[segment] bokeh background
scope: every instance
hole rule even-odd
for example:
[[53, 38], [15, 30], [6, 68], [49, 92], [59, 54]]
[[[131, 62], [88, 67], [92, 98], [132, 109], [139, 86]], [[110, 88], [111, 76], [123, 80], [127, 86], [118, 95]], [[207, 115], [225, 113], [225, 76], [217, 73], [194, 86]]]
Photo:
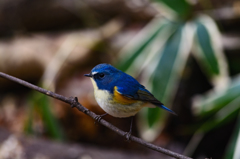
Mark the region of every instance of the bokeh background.
[[[185, 155], [195, 158], [240, 159], [240, 53], [240, 1], [236, 0], [94, 0], [9, 0], [0, 2], [0, 71], [22, 79], [67, 97], [76, 96], [81, 104], [98, 114], [104, 113], [95, 101], [91, 81], [82, 75], [89, 72], [98, 63], [109, 63], [135, 77], [160, 100], [168, 107], [175, 111], [179, 116], [174, 116], [163, 110], [143, 108], [134, 119], [134, 129], [133, 134], [155, 144]], [[0, 79], [0, 159], [51, 159], [55, 158], [74, 159], [89, 159], [154, 158], [171, 158], [165, 155], [160, 154], [134, 143], [130, 143], [112, 131], [96, 123], [91, 118], [61, 102], [4, 79]], [[107, 115], [103, 118], [125, 131], [129, 131], [130, 119], [118, 119]]]

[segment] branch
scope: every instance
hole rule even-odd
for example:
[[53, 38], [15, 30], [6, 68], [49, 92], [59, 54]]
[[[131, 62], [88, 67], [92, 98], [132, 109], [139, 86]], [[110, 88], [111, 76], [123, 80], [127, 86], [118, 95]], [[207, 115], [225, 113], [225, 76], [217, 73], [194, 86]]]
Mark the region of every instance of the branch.
[[[22, 80], [4, 73], [0, 72], [0, 77], [7, 79], [25, 86], [31, 89], [33, 89], [39, 92], [47, 95], [54, 98], [62, 101], [69, 104], [72, 108], [75, 107], [80, 111], [93, 118], [94, 119], [96, 119], [97, 115], [93, 112], [89, 110], [83, 106], [78, 102], [76, 97], [66, 97], [52, 92]], [[160, 152], [169, 156], [180, 159], [192, 159], [188, 157], [171, 151], [158, 146], [154, 145], [132, 135], [130, 136], [130, 140], [156, 151]], [[125, 136], [126, 132], [125, 132], [114, 126], [108, 122], [103, 119], [102, 119], [98, 122], [101, 124], [110, 129], [114, 131], [118, 134], [122, 136]]]

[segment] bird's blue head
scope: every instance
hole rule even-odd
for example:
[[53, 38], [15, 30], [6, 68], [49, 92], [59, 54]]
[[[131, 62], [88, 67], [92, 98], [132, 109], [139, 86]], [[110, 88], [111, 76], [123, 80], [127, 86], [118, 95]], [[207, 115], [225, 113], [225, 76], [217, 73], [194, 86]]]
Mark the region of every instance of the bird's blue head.
[[123, 76], [123, 72], [113, 67], [112, 65], [108, 64], [99, 64], [93, 68], [89, 74], [85, 74], [85, 76], [90, 77], [91, 77], [94, 87], [94, 89], [107, 90], [112, 93], [113, 91], [113, 89], [116, 84], [116, 83], [121, 76]]

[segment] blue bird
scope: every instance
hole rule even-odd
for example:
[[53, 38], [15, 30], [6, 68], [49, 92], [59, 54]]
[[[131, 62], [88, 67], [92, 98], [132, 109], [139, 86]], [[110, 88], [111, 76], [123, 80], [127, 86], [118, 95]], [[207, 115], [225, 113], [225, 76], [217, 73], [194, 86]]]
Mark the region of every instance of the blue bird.
[[[132, 117], [142, 108], [147, 106], [152, 108], [157, 106], [175, 115], [177, 114], [166, 107], [158, 100], [142, 85], [135, 79], [131, 76], [117, 69], [109, 64], [99, 64], [93, 68], [89, 74], [85, 74], [85, 76], [90, 77], [94, 88], [94, 92], [95, 98], [97, 102], [100, 106], [106, 113], [97, 117], [98, 122], [104, 116], [108, 114], [114, 117], [122, 118], [127, 117]], [[132, 119], [131, 122], [130, 131], [126, 134], [127, 140], [130, 137], [132, 129]], [[152, 106], [146, 104], [151, 102]]]

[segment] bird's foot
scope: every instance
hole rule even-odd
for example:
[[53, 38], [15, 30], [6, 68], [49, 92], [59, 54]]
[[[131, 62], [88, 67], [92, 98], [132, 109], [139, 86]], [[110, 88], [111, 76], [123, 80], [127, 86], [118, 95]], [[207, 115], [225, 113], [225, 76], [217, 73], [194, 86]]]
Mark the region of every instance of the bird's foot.
[[94, 118], [95, 122], [96, 125], [96, 121], [99, 122], [101, 121], [99, 120], [103, 119], [101, 118], [107, 115], [107, 113], [100, 115], [98, 115]]
[[70, 97], [71, 101], [71, 108], [77, 107], [76, 106], [78, 102], [78, 98], [76, 97]]
[[132, 132], [130, 130], [128, 133], [127, 131], [124, 135], [127, 141], [130, 141], [131, 134]]

